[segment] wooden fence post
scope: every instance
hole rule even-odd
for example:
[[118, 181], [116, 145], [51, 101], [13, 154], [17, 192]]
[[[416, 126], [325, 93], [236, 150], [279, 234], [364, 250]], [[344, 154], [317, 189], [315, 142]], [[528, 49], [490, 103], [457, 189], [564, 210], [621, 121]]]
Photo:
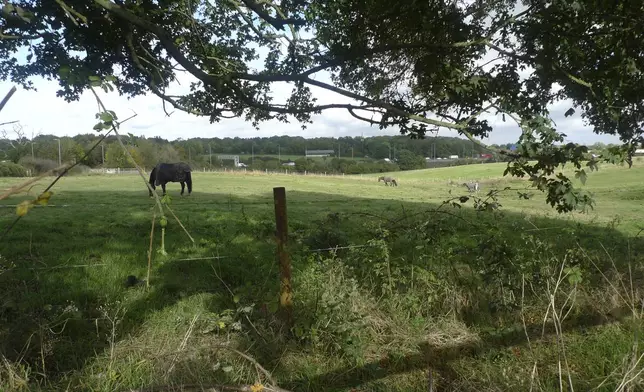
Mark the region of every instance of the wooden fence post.
[[293, 325], [292, 303], [291, 266], [290, 258], [287, 249], [288, 228], [287, 223], [286, 195], [284, 187], [275, 187], [273, 190], [275, 209], [277, 252], [279, 262], [280, 280], [280, 291], [279, 310], [280, 316], [289, 328]]

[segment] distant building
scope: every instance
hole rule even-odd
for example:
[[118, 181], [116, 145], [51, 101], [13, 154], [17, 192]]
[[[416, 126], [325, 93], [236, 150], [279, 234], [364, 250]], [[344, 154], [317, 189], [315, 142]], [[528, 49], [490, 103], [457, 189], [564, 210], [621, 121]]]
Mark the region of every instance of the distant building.
[[489, 159], [493, 158], [493, 155], [491, 154], [480, 154], [480, 158], [485, 159]]
[[305, 156], [308, 157], [321, 157], [330, 156], [334, 155], [334, 150], [305, 150]]
[[451, 155], [450, 154], [449, 159], [457, 159], [459, 158], [458, 155]]
[[294, 166], [296, 165], [294, 161], [289, 160], [286, 162], [282, 163], [282, 166]]

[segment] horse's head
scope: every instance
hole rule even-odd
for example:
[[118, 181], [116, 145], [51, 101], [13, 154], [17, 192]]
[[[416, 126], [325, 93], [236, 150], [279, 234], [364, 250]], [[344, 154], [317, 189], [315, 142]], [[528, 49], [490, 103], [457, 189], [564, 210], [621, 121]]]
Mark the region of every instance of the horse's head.
[[383, 175], [382, 177], [381, 175], [378, 179], [378, 182], [385, 180], [384, 179]]

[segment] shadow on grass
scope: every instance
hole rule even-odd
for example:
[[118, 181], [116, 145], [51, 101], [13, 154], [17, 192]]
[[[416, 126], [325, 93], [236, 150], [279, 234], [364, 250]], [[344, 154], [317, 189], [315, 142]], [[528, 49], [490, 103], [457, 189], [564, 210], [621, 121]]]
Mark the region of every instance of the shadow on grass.
[[[312, 376], [302, 377], [297, 377], [282, 381], [281, 387], [296, 391], [304, 390], [327, 391], [350, 390], [366, 383], [382, 380], [391, 376], [422, 370], [428, 373], [432, 372], [435, 391], [448, 391], [455, 390], [453, 383], [458, 379], [458, 375], [451, 365], [454, 361], [465, 358], [474, 358], [509, 347], [527, 347], [526, 332], [533, 344], [540, 340], [546, 340], [554, 338], [556, 331], [552, 325], [548, 325], [542, 332], [542, 323], [528, 324], [525, 330], [518, 328], [511, 331], [481, 334], [480, 339], [477, 343], [467, 343], [444, 346], [435, 346], [425, 342], [418, 345], [418, 353], [408, 355], [384, 362], [380, 359], [359, 366], [326, 372]], [[586, 332], [588, 329], [628, 319], [628, 309], [621, 309], [622, 313], [616, 317], [596, 315], [590, 315], [572, 320], [565, 320], [562, 324], [563, 330], [567, 333], [574, 331]]]
[[[50, 374], [80, 370], [95, 353], [107, 349], [110, 326], [98, 310], [100, 306], [127, 299], [130, 293], [124, 286], [126, 275], [145, 277], [152, 202], [145, 192], [85, 192], [66, 191], [48, 207], [34, 209], [13, 230], [0, 247], [7, 268], [0, 276], [0, 334], [2, 354], [13, 360], [23, 357], [34, 367]], [[205, 292], [225, 294], [227, 289], [240, 290], [261, 303], [267, 295], [276, 296], [279, 285], [274, 242], [274, 212], [271, 192], [251, 198], [195, 192], [192, 196], [180, 198], [172, 189], [172, 207], [197, 242], [193, 245], [170, 217], [165, 241], [168, 257], [154, 255], [150, 291], [127, 302], [128, 311], [118, 330], [118, 336], [125, 337], [136, 332], [153, 313], [175, 304], [180, 298]], [[372, 238], [380, 226], [400, 227], [406, 223], [400, 216], [424, 217], [431, 220], [435, 204], [402, 202], [361, 197], [351, 198], [320, 193], [287, 190], [287, 205], [294, 269], [298, 268], [313, 248], [361, 244]], [[493, 226], [512, 243], [520, 231], [542, 227], [559, 228], [534, 234], [563, 251], [580, 245], [599, 254], [608, 243], [615, 260], [626, 261], [630, 253], [644, 248], [641, 239], [634, 243], [616, 229], [538, 218], [526, 222], [521, 215], [505, 212], [494, 215], [475, 212], [470, 206], [450, 212], [452, 229], [436, 234], [455, 237], [463, 247], [471, 246], [473, 236], [486, 227]], [[421, 347], [420, 352], [387, 369], [380, 369], [373, 363], [357, 368], [318, 375], [311, 379], [292, 379], [285, 382], [284, 387], [296, 388], [306, 383], [328, 390], [351, 387], [392, 374], [423, 368], [431, 361], [444, 379], [450, 380], [449, 362], [458, 357], [475, 355], [483, 350], [520, 344], [525, 338], [522, 330], [504, 335], [488, 336], [482, 345], [449, 348]], [[0, 227], [5, 227], [13, 218], [14, 208], [2, 208], [0, 212]], [[223, 294], [212, 306], [224, 309], [234, 306], [231, 297]], [[607, 322], [605, 318], [576, 319], [577, 326], [592, 326]], [[257, 357], [275, 364], [280, 361], [277, 355], [256, 352]], [[393, 257], [405, 256], [409, 251], [404, 243], [392, 249]], [[158, 249], [160, 233], [157, 229], [154, 249]], [[15, 198], [3, 204], [17, 203]], [[221, 279], [215, 278], [213, 267]], [[34, 334], [42, 339], [30, 339]], [[463, 252], [477, 252], [473, 248]]]

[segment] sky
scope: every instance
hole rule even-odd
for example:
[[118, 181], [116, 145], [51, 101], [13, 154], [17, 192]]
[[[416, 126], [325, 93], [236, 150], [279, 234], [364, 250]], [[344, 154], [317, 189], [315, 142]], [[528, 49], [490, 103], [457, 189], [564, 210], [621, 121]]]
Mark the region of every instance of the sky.
[[[198, 137], [237, 137], [244, 138], [282, 135], [307, 137], [326, 137], [400, 135], [399, 130], [393, 127], [381, 130], [376, 126], [371, 126], [351, 116], [346, 110], [334, 109], [312, 117], [313, 122], [304, 131], [295, 119], [288, 123], [273, 121], [260, 123], [260, 129], [256, 130], [242, 118], [223, 119], [218, 123], [210, 124], [208, 118], [195, 116], [176, 110], [168, 118], [164, 113], [161, 99], [152, 94], [129, 99], [119, 96], [117, 92], [105, 93], [99, 89], [101, 98], [108, 109], [115, 111], [119, 119], [124, 119], [136, 113], [136, 116], [121, 126], [122, 133], [131, 133], [137, 136], [153, 137], [157, 136], [170, 140]], [[71, 136], [93, 132], [92, 127], [96, 122], [95, 115], [98, 111], [96, 101], [90, 91], [84, 92], [79, 101], [68, 103], [56, 96], [57, 81], [48, 81], [42, 78], [31, 78], [38, 91], [29, 91], [19, 87], [0, 115], [0, 123], [18, 120], [27, 137], [39, 134], [52, 134], [58, 136]], [[619, 139], [609, 135], [596, 135], [583, 122], [579, 113], [567, 118], [563, 115], [571, 106], [571, 102], [559, 102], [551, 107], [551, 115], [559, 130], [567, 134], [567, 141], [591, 145], [596, 142], [618, 143]], [[481, 118], [488, 120], [493, 129], [489, 137], [481, 140], [484, 144], [499, 144], [516, 142], [520, 134], [518, 126], [508, 118], [505, 123], [500, 116], [485, 113]], [[318, 99], [318, 104], [335, 103], [358, 103], [353, 100], [311, 85], [314, 96]], [[168, 95], [188, 92], [190, 82], [196, 80], [185, 73], [178, 73], [178, 82], [173, 83], [167, 91]], [[275, 84], [273, 92], [276, 101], [284, 102], [291, 88], [285, 83]], [[13, 83], [0, 81], [0, 96], [4, 96], [12, 87]], [[449, 129], [440, 129], [437, 135], [460, 137], [457, 132]], [[315, 78], [329, 82], [329, 74], [320, 72]], [[12, 136], [12, 125], [2, 127]], [[169, 113], [174, 109], [170, 104], [166, 104]], [[24, 62], [22, 53], [18, 55], [19, 61]], [[488, 61], [484, 57], [480, 63]]]

